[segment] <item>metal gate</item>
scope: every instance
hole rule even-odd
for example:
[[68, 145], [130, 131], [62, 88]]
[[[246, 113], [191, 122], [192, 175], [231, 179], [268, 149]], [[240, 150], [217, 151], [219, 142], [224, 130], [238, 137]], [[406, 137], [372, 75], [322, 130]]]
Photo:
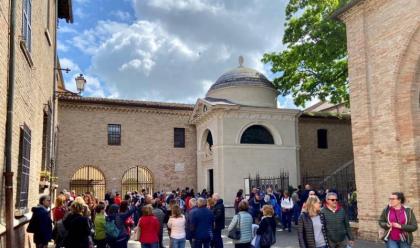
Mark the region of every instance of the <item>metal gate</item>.
[[255, 177], [253, 179], [250, 174], [248, 178], [244, 178], [245, 186], [245, 195], [249, 195], [253, 187], [254, 188], [258, 188], [264, 192], [265, 192], [267, 188], [271, 187], [274, 191], [287, 190], [288, 190], [289, 186], [289, 173], [286, 171], [281, 171], [279, 175], [279, 176], [266, 177], [262, 177], [257, 173]]
[[99, 199], [103, 199], [105, 194], [106, 185], [104, 176], [102, 172], [94, 167], [90, 166], [84, 166], [75, 172], [70, 182], [70, 190], [73, 190], [79, 195], [89, 192], [97, 198]]
[[129, 169], [124, 173], [122, 180], [122, 193], [124, 194], [127, 192], [131, 192], [135, 191], [139, 192], [143, 189], [145, 189], [149, 194], [153, 193], [153, 179], [152, 174], [148, 168], [144, 167], [137, 166]]

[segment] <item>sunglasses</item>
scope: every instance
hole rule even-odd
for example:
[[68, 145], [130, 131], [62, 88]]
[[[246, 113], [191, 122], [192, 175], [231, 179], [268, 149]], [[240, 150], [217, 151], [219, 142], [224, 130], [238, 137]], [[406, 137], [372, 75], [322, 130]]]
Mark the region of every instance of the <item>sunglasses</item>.
[[337, 199], [328, 199], [329, 201], [333, 201], [334, 202], [339, 200]]
[[397, 200], [399, 198], [389, 198], [389, 200]]

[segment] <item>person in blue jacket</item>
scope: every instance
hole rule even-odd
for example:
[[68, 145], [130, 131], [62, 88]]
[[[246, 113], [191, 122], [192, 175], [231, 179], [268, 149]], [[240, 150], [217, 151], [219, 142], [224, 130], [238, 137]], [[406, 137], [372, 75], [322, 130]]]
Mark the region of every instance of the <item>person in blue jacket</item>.
[[43, 195], [39, 198], [39, 202], [38, 206], [32, 208], [33, 214], [28, 226], [27, 232], [34, 233], [34, 243], [36, 244], [36, 248], [45, 248], [48, 246], [48, 242], [52, 239], [52, 220], [50, 214], [49, 208], [51, 204], [50, 196]]
[[199, 198], [197, 201], [197, 209], [196, 209], [190, 213], [190, 220], [191, 218], [190, 226], [191, 234], [193, 242], [193, 248], [209, 248], [212, 237], [212, 231], [214, 220], [214, 215], [212, 211], [207, 208], [207, 201], [203, 198]]

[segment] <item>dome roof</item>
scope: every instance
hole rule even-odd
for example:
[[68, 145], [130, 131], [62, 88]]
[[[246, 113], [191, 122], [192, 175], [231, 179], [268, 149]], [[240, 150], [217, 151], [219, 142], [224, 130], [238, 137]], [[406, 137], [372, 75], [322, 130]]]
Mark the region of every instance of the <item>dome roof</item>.
[[256, 70], [250, 68], [244, 67], [242, 65], [237, 68], [235, 68], [221, 75], [214, 84], [210, 87], [209, 92], [213, 90], [233, 86], [262, 86], [270, 88], [275, 89], [272, 83], [261, 73]]

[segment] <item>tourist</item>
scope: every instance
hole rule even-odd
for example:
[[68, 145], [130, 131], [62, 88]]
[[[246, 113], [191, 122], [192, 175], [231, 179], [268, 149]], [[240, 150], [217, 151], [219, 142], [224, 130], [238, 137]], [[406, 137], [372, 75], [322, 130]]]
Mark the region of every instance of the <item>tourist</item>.
[[123, 208], [121, 211], [120, 208], [117, 204], [114, 204], [109, 207], [108, 215], [106, 218], [106, 222], [114, 222], [116, 226], [119, 231], [118, 237], [108, 237], [108, 243], [111, 248], [126, 248], [128, 241], [130, 237], [130, 233], [128, 233], [125, 222], [132, 216], [134, 212], [138, 210], [139, 202], [135, 205], [129, 208]]
[[106, 243], [106, 239], [105, 222], [106, 224], [105, 217], [105, 204], [101, 202], [95, 208], [95, 213], [96, 213], [94, 222], [95, 234], [94, 238], [94, 242], [97, 247], [98, 248], [106, 248], [107, 242]]
[[114, 198], [114, 204], [120, 205], [122, 201], [120, 194], [117, 192]]
[[[299, 189], [293, 192], [291, 196], [293, 203], [293, 220], [296, 226], [298, 223], [298, 218], [301, 211], [300, 196]], [[300, 187], [301, 187], [301, 185], [297, 186]]]
[[281, 201], [282, 217], [282, 221], [284, 229], [287, 229], [290, 233], [291, 231], [291, 226], [293, 211], [294, 203], [292, 199], [289, 195], [289, 192], [285, 190], [284, 195]]
[[186, 222], [186, 240], [188, 240], [190, 244], [191, 247], [193, 247], [191, 229], [191, 220], [190, 216], [194, 209], [195, 210], [197, 207], [197, 201], [195, 198], [191, 198], [189, 202], [190, 209], [189, 209], [185, 212]]
[[325, 217], [326, 223], [327, 232], [329, 243], [330, 248], [346, 248], [347, 244], [346, 237], [347, 237], [349, 245], [353, 247], [354, 240], [349, 223], [348, 217], [344, 209], [337, 205], [338, 199], [337, 194], [333, 192], [329, 192], [325, 197], [326, 203], [321, 210]]
[[34, 242], [37, 248], [45, 248], [48, 246], [48, 242], [52, 239], [52, 222], [48, 208], [50, 207], [51, 203], [50, 197], [46, 195], [42, 195], [39, 199], [39, 203], [38, 206], [32, 208], [33, 215], [31, 219], [27, 228], [27, 232], [34, 234]]
[[417, 223], [416, 218], [412, 209], [405, 205], [405, 195], [401, 192], [395, 192], [390, 195], [389, 200], [389, 205], [383, 210], [379, 220], [379, 224], [381, 228], [385, 230], [384, 234], [382, 238], [386, 243], [386, 248], [410, 248], [413, 242], [413, 234], [417, 229]]
[[272, 206], [270, 205], [264, 205], [262, 209], [263, 213], [263, 217], [262, 218], [256, 233], [261, 236], [260, 237], [259, 244], [261, 248], [268, 248], [276, 242], [276, 222], [274, 218], [274, 210]]
[[256, 224], [258, 224], [261, 216], [261, 209], [264, 204], [263, 198], [262, 200], [259, 192], [256, 192], [253, 198], [249, 200], [249, 204], [250, 212], [253, 218], [253, 222]]
[[207, 201], [207, 208], [211, 210], [213, 210], [213, 208], [215, 204], [215, 202], [213, 198], [208, 198]]
[[214, 215], [214, 218], [215, 222], [213, 228], [213, 239], [212, 246], [216, 248], [223, 248], [222, 231], [225, 227], [225, 209], [223, 201], [218, 193], [214, 193], [212, 197], [215, 203], [215, 204], [212, 210]]
[[174, 205], [173, 207], [172, 205], [172, 213], [171, 217], [170, 217], [167, 225], [171, 230], [170, 240], [172, 248], [184, 248], [185, 246], [186, 240], [185, 225], [186, 223], [184, 215], [181, 213], [181, 209], [178, 205]]
[[160, 227], [158, 219], [153, 215], [153, 208], [149, 205], [147, 205], [142, 208], [142, 216], [139, 221], [138, 227], [140, 230], [140, 236], [139, 240], [141, 243], [141, 247], [144, 248], [158, 248], [159, 246], [159, 235]]
[[63, 222], [64, 226], [68, 232], [67, 236], [64, 243], [66, 248], [70, 248], [91, 247], [93, 246], [93, 241], [91, 236], [92, 234], [92, 223], [90, 219], [88, 214], [86, 217], [86, 210], [87, 206], [82, 201], [84, 200], [75, 200], [79, 197], [76, 197], [71, 206], [71, 213], [67, 216]]
[[315, 191], [313, 191], [311, 186], [308, 184], [306, 184], [305, 187], [304, 191], [302, 193], [301, 197], [300, 197], [302, 201], [302, 206], [305, 203], [310, 195], [310, 194], [312, 190], [314, 195], [315, 193]]
[[193, 248], [199, 248], [203, 247], [205, 248], [209, 248], [212, 236], [212, 228], [214, 221], [214, 216], [212, 212], [206, 207], [207, 203], [206, 199], [200, 197], [197, 201], [197, 209], [191, 211], [190, 216], [190, 227], [191, 235], [193, 242]]
[[159, 223], [159, 228], [160, 226], [159, 233], [159, 246], [160, 248], [164, 248], [163, 243], [163, 231], [165, 215], [164, 211], [161, 209], [162, 207], [161, 201], [157, 198], [153, 200], [153, 208], [152, 212], [154, 216], [158, 219]]
[[244, 199], [243, 194], [243, 190], [241, 189], [237, 192], [236, 197], [234, 203], [235, 213], [236, 215], [239, 211], [239, 210], [238, 206], [240, 202]]
[[326, 227], [326, 223], [324, 214], [320, 212], [321, 208], [321, 202], [317, 196], [308, 197], [301, 215], [298, 221], [298, 237], [300, 248], [325, 248], [329, 247], [329, 245]]
[[[134, 212], [137, 212], [137, 210], [131, 212], [133, 213], [131, 214], [126, 218], [121, 219], [124, 220], [123, 227], [124, 225], [124, 232], [127, 233], [128, 236], [127, 243], [131, 233], [131, 229], [134, 224], [134, 221], [133, 216]], [[123, 200], [121, 203], [119, 211], [120, 214], [124, 214], [128, 212], [129, 210], [129, 203], [127, 200]]]
[[238, 229], [239, 227], [240, 233], [240, 239], [238, 240], [233, 240], [233, 242], [235, 246], [235, 248], [246, 248], [250, 247], [250, 245], [252, 238], [252, 231], [253, 217], [248, 213], [249, 207], [249, 205], [247, 201], [244, 200], [239, 203], [239, 213], [234, 216], [231, 222], [228, 227], [228, 231], [230, 231], [237, 226]]

